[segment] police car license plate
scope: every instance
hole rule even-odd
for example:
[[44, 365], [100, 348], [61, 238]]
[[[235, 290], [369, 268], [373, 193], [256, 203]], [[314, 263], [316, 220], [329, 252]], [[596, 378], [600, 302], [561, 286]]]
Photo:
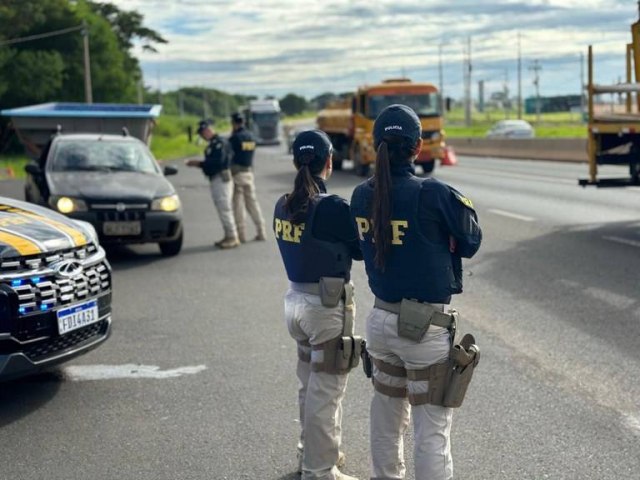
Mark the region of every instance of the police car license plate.
[[58, 311], [57, 316], [59, 334], [62, 335], [81, 328], [99, 321], [97, 300], [93, 300], [91, 301], [75, 305]]
[[105, 235], [112, 236], [140, 235], [142, 230], [140, 221], [106, 221], [103, 225], [103, 232]]

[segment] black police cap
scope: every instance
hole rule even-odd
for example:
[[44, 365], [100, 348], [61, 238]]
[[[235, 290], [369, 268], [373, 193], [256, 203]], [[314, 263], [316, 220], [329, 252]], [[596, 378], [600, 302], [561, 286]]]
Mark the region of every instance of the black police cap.
[[405, 138], [412, 146], [416, 144], [421, 136], [421, 126], [419, 118], [413, 110], [405, 105], [399, 104], [394, 104], [387, 107], [379, 114], [374, 123], [373, 131], [374, 143], [376, 149], [384, 136], [399, 136]]
[[299, 162], [310, 154], [314, 156], [314, 161], [325, 162], [334, 149], [329, 138], [325, 132], [318, 130], [307, 130], [298, 134], [295, 139], [292, 146], [292, 150], [295, 161]]
[[232, 114], [231, 113], [231, 118], [232, 122], [237, 124], [242, 123], [244, 122], [244, 118], [240, 113], [236, 112]]
[[198, 122], [197, 133], [200, 134], [206, 129], [213, 125], [213, 121], [204, 119]]

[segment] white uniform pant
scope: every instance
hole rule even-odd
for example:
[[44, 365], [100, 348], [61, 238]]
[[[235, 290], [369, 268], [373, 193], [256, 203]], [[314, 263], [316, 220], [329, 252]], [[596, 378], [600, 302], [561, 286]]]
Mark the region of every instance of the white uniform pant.
[[[336, 466], [341, 440], [342, 402], [347, 384], [347, 374], [339, 375], [312, 371], [310, 363], [298, 359], [297, 368], [297, 376], [300, 382], [298, 395], [300, 412], [301, 435], [298, 447], [303, 453], [303, 467], [302, 480], [334, 480], [339, 472]], [[323, 306], [318, 295], [303, 293], [289, 289], [285, 297], [285, 319], [290, 335], [298, 342], [308, 342], [311, 346], [321, 344], [342, 335], [344, 319], [344, 304], [342, 300], [336, 308], [328, 308]], [[324, 351], [298, 346], [305, 353], [311, 355], [312, 361], [320, 361]]]
[[231, 180], [224, 182], [220, 174], [213, 177], [210, 181], [210, 187], [211, 195], [221, 221], [225, 235], [225, 238], [237, 238], [237, 231], [232, 208], [232, 201], [233, 183]]
[[246, 239], [246, 224], [245, 207], [253, 221], [258, 235], [265, 236], [265, 224], [256, 195], [253, 171], [239, 172], [233, 174], [234, 189], [233, 190], [233, 209], [239, 235], [242, 240]]
[[[374, 390], [370, 413], [370, 444], [372, 459], [372, 480], [405, 479], [405, 470], [403, 436], [409, 424], [411, 410], [413, 421], [415, 443], [414, 452], [416, 480], [449, 480], [454, 478], [450, 448], [450, 432], [452, 421], [452, 409], [429, 404], [411, 406], [407, 398], [390, 397]], [[420, 343], [397, 336], [397, 315], [374, 307], [368, 316], [366, 326], [367, 350], [372, 357], [397, 366], [403, 366], [407, 369], [421, 369], [443, 361], [448, 357], [450, 349], [450, 335], [447, 329], [431, 326]], [[395, 377], [380, 371], [374, 366], [374, 376], [379, 382], [392, 387], [407, 387], [409, 393], [424, 393], [428, 391], [428, 381], [411, 381], [404, 377]]]

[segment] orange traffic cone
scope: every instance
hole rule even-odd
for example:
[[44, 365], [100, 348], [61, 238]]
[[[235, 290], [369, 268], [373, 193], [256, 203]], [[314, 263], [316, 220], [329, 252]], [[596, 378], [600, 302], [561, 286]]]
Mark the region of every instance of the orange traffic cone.
[[447, 146], [446, 148], [445, 146], [445, 154], [441, 161], [441, 166], [453, 166], [457, 164], [458, 163], [457, 158], [454, 151], [452, 147]]

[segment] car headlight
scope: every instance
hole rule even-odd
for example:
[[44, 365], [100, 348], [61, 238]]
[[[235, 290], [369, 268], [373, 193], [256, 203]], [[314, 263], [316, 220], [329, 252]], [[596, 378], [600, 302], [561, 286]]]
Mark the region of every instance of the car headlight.
[[60, 213], [67, 214], [74, 212], [87, 211], [87, 207], [86, 203], [82, 200], [64, 196], [59, 197], [51, 197], [50, 202], [51, 206], [60, 212]]
[[161, 197], [153, 200], [151, 206], [151, 210], [157, 211], [172, 212], [177, 211], [180, 207], [180, 201], [178, 195], [174, 194], [169, 196]]

